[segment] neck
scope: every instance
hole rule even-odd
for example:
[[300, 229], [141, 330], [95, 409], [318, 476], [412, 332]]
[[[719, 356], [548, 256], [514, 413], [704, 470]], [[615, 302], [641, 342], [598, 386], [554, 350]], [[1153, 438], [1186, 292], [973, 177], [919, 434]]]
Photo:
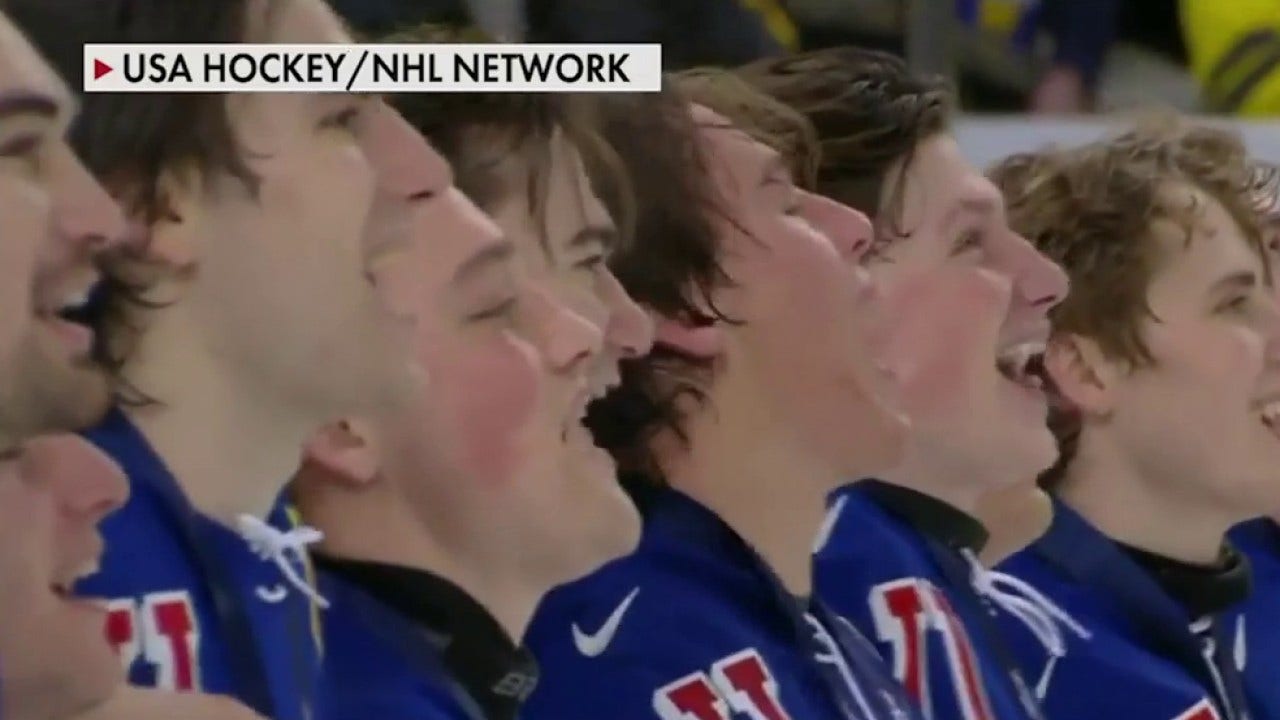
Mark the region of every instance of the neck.
[[1237, 519], [1206, 505], [1203, 499], [1181, 494], [1164, 479], [1148, 477], [1112, 448], [1097, 441], [1089, 444], [1087, 435], [1082, 435], [1080, 448], [1057, 492], [1062, 499], [1111, 539], [1148, 552], [1193, 564], [1211, 564], [1217, 560], [1225, 534]]
[[[686, 431], [689, 439], [687, 446], [663, 437], [657, 445], [665, 478], [675, 488], [686, 493], [712, 510], [763, 557], [793, 595], [803, 596], [811, 593], [813, 544], [825, 513], [826, 495], [844, 481], [837, 470], [820, 462], [791, 439], [791, 433], [767, 409], [716, 399], [713, 394], [709, 407], [688, 415]], [[721, 393], [733, 398], [754, 397], [743, 393]]]
[[139, 408], [125, 408], [128, 415], [166, 465], [194, 507], [222, 523], [233, 525], [241, 513], [265, 517], [298, 467], [301, 449], [310, 434], [323, 420], [297, 408], [289, 408], [272, 395], [254, 390], [206, 351], [204, 342], [188, 334], [164, 333], [164, 325], [149, 329], [124, 373], [129, 383], [159, 402]]
[[[380, 479], [370, 486], [354, 492], [331, 482], [306, 484], [299, 496], [300, 507], [309, 524], [325, 533], [320, 550], [335, 556], [422, 570], [446, 579], [460, 587], [489, 612], [514, 642], [519, 644], [543, 595], [551, 589], [552, 584], [532, 579], [520, 560], [521, 550], [518, 543], [502, 542], [502, 538], [485, 538], [479, 530], [490, 526], [483, 518], [438, 515], [431, 519], [413, 512], [414, 501], [395, 490], [392, 484]], [[436, 507], [449, 507], [449, 502], [439, 502]]]
[[886, 474], [884, 480], [940, 500], [970, 515], [975, 515], [984, 487], [990, 488], [997, 479], [975, 472], [957, 471], [963, 464], [945, 461], [942, 454], [930, 451], [920, 439], [912, 436], [905, 445], [903, 461], [892, 471]]

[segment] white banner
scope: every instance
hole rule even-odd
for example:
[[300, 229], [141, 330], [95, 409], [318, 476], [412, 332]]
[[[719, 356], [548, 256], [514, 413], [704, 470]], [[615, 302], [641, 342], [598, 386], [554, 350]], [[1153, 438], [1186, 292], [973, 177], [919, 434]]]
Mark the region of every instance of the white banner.
[[662, 52], [659, 44], [442, 44], [294, 45], [272, 44], [88, 44], [84, 51], [84, 92], [344, 92], [363, 93], [458, 92], [657, 92], [662, 84]]

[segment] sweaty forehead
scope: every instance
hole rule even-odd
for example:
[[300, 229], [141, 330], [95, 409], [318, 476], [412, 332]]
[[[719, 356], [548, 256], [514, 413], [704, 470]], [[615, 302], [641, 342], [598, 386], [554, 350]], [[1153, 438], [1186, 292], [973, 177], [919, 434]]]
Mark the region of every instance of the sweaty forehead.
[[0, 12], [0, 94], [19, 92], [46, 95], [65, 107], [70, 102], [69, 93], [64, 84], [42, 59], [30, 43], [4, 15]]

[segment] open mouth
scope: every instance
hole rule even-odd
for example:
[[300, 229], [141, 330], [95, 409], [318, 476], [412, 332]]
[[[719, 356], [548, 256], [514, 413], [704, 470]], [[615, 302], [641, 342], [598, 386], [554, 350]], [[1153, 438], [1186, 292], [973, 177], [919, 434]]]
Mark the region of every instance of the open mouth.
[[1274, 434], [1280, 435], [1280, 399], [1267, 401], [1261, 408], [1260, 417], [1261, 423]]
[[1044, 367], [1045, 343], [1032, 341], [1018, 344], [1005, 349], [997, 355], [996, 366], [999, 372], [1008, 380], [1022, 387], [1039, 391], [1045, 387], [1045, 371]]
[[606, 395], [619, 383], [616, 379], [592, 382], [590, 389], [585, 390], [577, 395], [574, 402], [571, 406], [574, 410], [571, 420], [566, 423], [562, 431], [562, 440], [567, 443], [571, 436], [595, 447], [594, 435], [586, 425], [590, 404]]
[[59, 329], [68, 330], [70, 325], [81, 332], [92, 325], [90, 315], [98, 295], [100, 283], [95, 282], [79, 286], [48, 298], [43, 302], [37, 304], [37, 318]]
[[99, 569], [98, 560], [86, 563], [54, 580], [49, 586], [52, 593], [60, 599], [70, 601], [79, 599], [74, 596], [74, 588], [78, 582], [97, 573]]

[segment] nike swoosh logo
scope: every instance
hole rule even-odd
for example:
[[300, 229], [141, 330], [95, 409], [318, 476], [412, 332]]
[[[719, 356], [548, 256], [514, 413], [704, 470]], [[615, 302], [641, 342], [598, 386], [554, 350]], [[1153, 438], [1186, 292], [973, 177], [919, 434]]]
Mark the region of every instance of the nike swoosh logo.
[[602, 654], [611, 643], [625, 615], [641, 588], [635, 587], [615, 610], [609, 616], [599, 630], [593, 634], [588, 634], [582, 631], [575, 622], [572, 627], [574, 643], [578, 651], [584, 656], [593, 658]]

